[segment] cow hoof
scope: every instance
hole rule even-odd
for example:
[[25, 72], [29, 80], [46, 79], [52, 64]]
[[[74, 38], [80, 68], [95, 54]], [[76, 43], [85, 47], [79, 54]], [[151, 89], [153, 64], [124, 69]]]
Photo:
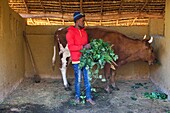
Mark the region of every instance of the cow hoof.
[[71, 87], [65, 87], [65, 90], [68, 91], [72, 91]]
[[117, 87], [112, 87], [112, 89], [116, 91], [121, 90]]
[[69, 86], [73, 86], [72, 85], [69, 81], [68, 84]]
[[109, 88], [104, 88], [105, 92], [109, 94], [111, 94], [111, 92]]
[[113, 90], [117, 91], [120, 90], [117, 86], [116, 84], [113, 84], [109, 85], [112, 89]]
[[105, 93], [110, 94], [113, 92], [105, 90]]

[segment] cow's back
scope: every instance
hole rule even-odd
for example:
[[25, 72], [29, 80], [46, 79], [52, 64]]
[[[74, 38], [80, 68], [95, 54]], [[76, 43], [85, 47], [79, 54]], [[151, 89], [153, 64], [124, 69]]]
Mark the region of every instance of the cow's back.
[[[119, 56], [119, 59], [117, 61], [118, 64], [124, 64], [128, 62], [134, 61], [140, 59], [139, 55], [136, 53], [138, 53], [143, 50], [146, 46], [145, 42], [138, 39], [132, 39], [128, 37], [123, 34], [113, 30], [103, 29], [105, 28], [91, 27], [86, 27], [86, 31], [90, 40], [93, 39], [102, 39], [102, 40], [111, 44], [113, 44], [113, 49], [115, 53]], [[63, 29], [59, 29], [57, 32], [58, 39], [63, 46], [64, 48], [67, 44], [66, 38], [67, 28], [61, 28]], [[131, 57], [133, 58], [130, 58]]]
[[145, 45], [149, 42], [138, 40], [140, 39], [134, 39], [130, 38], [123, 34], [113, 30], [108, 30], [108, 29], [92, 27], [93, 28], [86, 28], [86, 30], [88, 34], [89, 38], [99, 39], [103, 39], [106, 42], [113, 44], [113, 49], [115, 52], [119, 57], [119, 59], [115, 62], [119, 65], [125, 64], [129, 62], [134, 61], [141, 59], [143, 60], [143, 58], [139, 57], [143, 54], [141, 52], [145, 50], [145, 48], [149, 48], [149, 46]]

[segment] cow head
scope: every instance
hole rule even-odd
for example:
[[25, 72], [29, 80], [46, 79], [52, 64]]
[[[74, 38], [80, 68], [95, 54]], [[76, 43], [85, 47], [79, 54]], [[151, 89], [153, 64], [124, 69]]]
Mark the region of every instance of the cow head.
[[142, 51], [140, 55], [140, 57], [143, 61], [147, 61], [149, 65], [153, 64], [154, 63], [156, 59], [155, 55], [153, 51], [153, 46], [152, 48], [151, 44], [153, 40], [153, 37], [152, 37], [148, 40], [143, 40], [143, 44]]

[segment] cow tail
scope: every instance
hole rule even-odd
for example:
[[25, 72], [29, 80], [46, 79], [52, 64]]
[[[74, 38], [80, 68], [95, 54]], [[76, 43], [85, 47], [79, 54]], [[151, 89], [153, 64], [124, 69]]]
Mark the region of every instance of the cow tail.
[[56, 57], [57, 55], [56, 54], [57, 50], [56, 52], [57, 46], [57, 38], [58, 30], [57, 30], [54, 35], [54, 41], [53, 54], [52, 62], [52, 66], [53, 72], [55, 69]]

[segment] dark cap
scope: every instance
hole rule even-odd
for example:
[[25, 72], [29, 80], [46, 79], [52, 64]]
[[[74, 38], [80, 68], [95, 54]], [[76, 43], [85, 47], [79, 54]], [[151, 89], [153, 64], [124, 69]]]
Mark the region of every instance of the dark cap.
[[84, 17], [86, 16], [82, 13], [78, 11], [76, 11], [75, 13], [74, 11], [73, 19], [74, 17], [74, 22], [75, 22], [79, 19], [83, 17]]

